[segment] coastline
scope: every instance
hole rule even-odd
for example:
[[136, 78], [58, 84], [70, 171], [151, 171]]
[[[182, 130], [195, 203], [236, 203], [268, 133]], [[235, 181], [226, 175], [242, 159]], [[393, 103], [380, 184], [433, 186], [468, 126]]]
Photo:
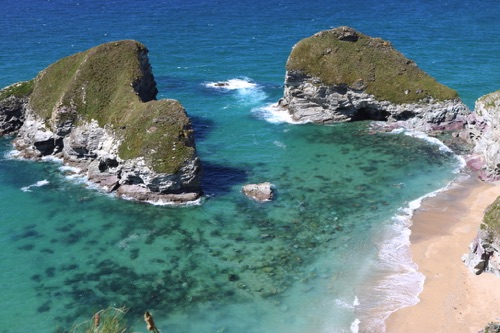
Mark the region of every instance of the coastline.
[[499, 320], [500, 313], [497, 309], [500, 302], [500, 279], [492, 274], [485, 273], [478, 276], [469, 271], [461, 261], [462, 255], [468, 252], [468, 246], [474, 238], [482, 220], [485, 208], [500, 195], [500, 183], [486, 184], [472, 177], [460, 182], [456, 186], [433, 197], [424, 199], [421, 206], [413, 215], [410, 240], [413, 260], [425, 276], [424, 288], [419, 296], [420, 302], [413, 306], [403, 308], [391, 314], [385, 322], [387, 333], [408, 332], [443, 332], [466, 333], [478, 332], [493, 320]]

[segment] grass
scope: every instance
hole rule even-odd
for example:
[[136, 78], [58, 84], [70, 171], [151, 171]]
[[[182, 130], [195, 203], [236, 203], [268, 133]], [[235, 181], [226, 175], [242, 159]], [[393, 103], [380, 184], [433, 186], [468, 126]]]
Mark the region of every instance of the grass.
[[21, 97], [27, 97], [33, 92], [34, 80], [29, 80], [31, 81], [25, 81], [17, 83], [14, 84], [6, 87], [0, 90], [0, 100], [2, 100], [8, 97], [12, 96], [20, 98]]
[[295, 44], [287, 62], [287, 70], [301, 72], [320, 79], [323, 84], [330, 85], [346, 85], [350, 87], [360, 87], [380, 100], [384, 100], [399, 104], [419, 102], [426, 97], [431, 97], [437, 100], [452, 100], [458, 98], [457, 92], [439, 83], [433, 78], [417, 67], [415, 63], [393, 48], [390, 43], [379, 38], [372, 38], [360, 33], [357, 42], [345, 41], [337, 39], [344, 27], [320, 32]]
[[[191, 159], [195, 153], [191, 138], [190, 123], [183, 107], [178, 102], [171, 100], [151, 101], [143, 101], [133, 87], [148, 75], [141, 68], [141, 60], [148, 51], [143, 44], [130, 40], [126, 40], [104, 44], [83, 52], [61, 59], [40, 73], [35, 80], [34, 88], [30, 101], [33, 110], [53, 128], [59, 123], [71, 120], [76, 123], [95, 119], [101, 127], [106, 127], [112, 130], [122, 141], [119, 151], [120, 159], [130, 159], [144, 156], [146, 164], [156, 172], [173, 174], [177, 172], [186, 160]], [[54, 110], [65, 110], [54, 117]]]
[[487, 229], [494, 238], [500, 239], [500, 197], [498, 197], [486, 210], [483, 220], [483, 223], [480, 227], [484, 229]]

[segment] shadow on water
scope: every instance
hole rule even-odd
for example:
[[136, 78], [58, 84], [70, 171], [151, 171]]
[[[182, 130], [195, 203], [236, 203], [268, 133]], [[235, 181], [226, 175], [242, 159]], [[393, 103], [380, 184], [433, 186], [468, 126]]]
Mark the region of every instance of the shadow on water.
[[169, 94], [169, 91], [180, 89], [184, 89], [188, 86], [188, 82], [180, 77], [169, 76], [159, 75], [160, 76], [155, 75], [154, 78], [157, 84], [157, 90], [158, 88], [160, 94]]
[[214, 129], [215, 123], [214, 121], [206, 117], [190, 115], [189, 117], [191, 120], [192, 126], [194, 130], [195, 141], [198, 142], [206, 140], [210, 132]]
[[246, 181], [248, 177], [247, 174], [247, 170], [240, 168], [231, 167], [205, 161], [202, 162], [203, 170], [203, 174], [202, 187], [207, 195], [222, 195], [230, 192], [233, 186], [239, 184], [243, 185]]

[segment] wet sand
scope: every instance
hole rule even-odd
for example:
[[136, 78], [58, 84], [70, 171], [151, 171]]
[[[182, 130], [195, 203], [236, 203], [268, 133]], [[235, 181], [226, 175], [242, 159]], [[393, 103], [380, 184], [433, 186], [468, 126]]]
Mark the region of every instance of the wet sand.
[[462, 255], [468, 252], [468, 247], [475, 236], [483, 217], [484, 209], [500, 195], [500, 184], [484, 184], [472, 178], [463, 182], [457, 187], [441, 193], [435, 197], [426, 199], [415, 213], [413, 219], [412, 233], [410, 239], [413, 259], [419, 267], [419, 271], [425, 275], [424, 291], [419, 295], [420, 302], [413, 306], [401, 309], [391, 315], [386, 321], [386, 333], [428, 332], [433, 333], [445, 332], [464, 333], [477, 332], [491, 321], [500, 321], [500, 278], [488, 272], [477, 276], [469, 271], [461, 261]]

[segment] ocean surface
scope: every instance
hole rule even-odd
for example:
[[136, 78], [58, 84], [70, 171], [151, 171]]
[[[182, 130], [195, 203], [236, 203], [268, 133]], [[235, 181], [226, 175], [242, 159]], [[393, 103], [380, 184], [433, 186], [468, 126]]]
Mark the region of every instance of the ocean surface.
[[[417, 303], [423, 280], [408, 249], [412, 213], [423, 197], [442, 189], [461, 176], [462, 161], [440, 143], [413, 133], [370, 134], [368, 122], [321, 126], [291, 123], [271, 107], [282, 96], [286, 60], [294, 43], [319, 31], [346, 24], [370, 36], [383, 38], [443, 84], [457, 90], [470, 109], [477, 98], [500, 88], [500, 1], [453, 0], [449, 1], [331, 1], [260, 1], [141, 1], [53, 0], [16, 1], [0, 0], [0, 87], [31, 78], [56, 60], [105, 42], [134, 38], [148, 47], [160, 98], [177, 98], [185, 107], [195, 127], [198, 153], [203, 162], [205, 196], [199, 204], [182, 207], [157, 206], [127, 202], [101, 192], [74, 175], [58, 161], [31, 162], [12, 158], [10, 138], [0, 138], [0, 332], [54, 332], [64, 330], [107, 307], [128, 307], [127, 320], [135, 332], [147, 332], [141, 315], [150, 310], [161, 332], [275, 333], [384, 332], [384, 318], [401, 307]], [[262, 204], [248, 200], [241, 193], [242, 184], [265, 181], [274, 183], [278, 193], [274, 201]], [[229, 83], [225, 88], [213, 84], [221, 81]]]

